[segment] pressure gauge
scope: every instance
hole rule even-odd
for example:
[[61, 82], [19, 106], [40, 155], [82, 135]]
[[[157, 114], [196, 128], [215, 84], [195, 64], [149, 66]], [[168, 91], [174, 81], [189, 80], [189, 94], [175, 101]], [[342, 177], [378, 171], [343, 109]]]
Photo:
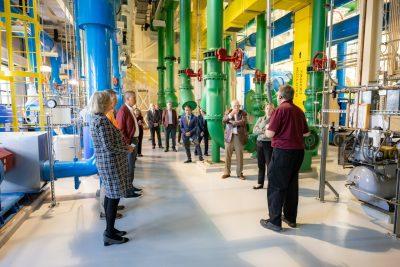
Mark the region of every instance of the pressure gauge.
[[47, 107], [50, 108], [55, 108], [57, 106], [57, 102], [53, 99], [49, 99], [46, 103]]

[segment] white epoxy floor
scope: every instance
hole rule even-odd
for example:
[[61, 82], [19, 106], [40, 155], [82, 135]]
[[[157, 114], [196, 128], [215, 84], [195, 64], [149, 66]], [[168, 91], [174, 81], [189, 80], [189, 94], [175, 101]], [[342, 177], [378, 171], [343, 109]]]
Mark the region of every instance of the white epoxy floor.
[[[251, 161], [245, 173], [249, 180], [242, 181], [234, 177], [226, 180], [220, 179], [221, 173], [206, 174], [195, 164], [183, 164], [185, 154], [182, 147], [178, 153], [150, 149], [145, 140], [145, 157], [138, 159], [136, 181], [146, 191], [142, 199], [121, 201], [127, 208], [122, 219], [117, 221], [117, 228], [130, 231], [128, 235], [132, 240], [126, 244], [103, 248], [102, 237], [105, 222], [98, 219], [98, 202], [94, 195], [99, 183], [95, 177], [83, 178], [81, 188], [75, 192], [72, 179], [56, 182], [56, 191], [60, 206], [50, 210], [46, 203], [28, 219], [0, 251], [0, 266], [97, 266], [247, 266], [380, 266], [389, 267], [400, 266], [400, 242], [386, 236], [391, 227], [366, 216], [351, 212], [347, 207], [351, 197], [344, 185], [343, 170], [332, 160], [328, 166], [328, 178], [341, 194], [340, 203], [329, 202], [321, 203], [314, 199], [318, 192], [318, 183], [314, 178], [301, 179], [300, 190], [299, 229], [288, 229], [280, 234], [270, 232], [259, 225], [259, 219], [267, 216], [266, 190], [253, 191], [252, 187], [256, 182], [256, 169]], [[332, 194], [327, 190], [327, 200], [333, 199]], [[330, 158], [337, 159], [334, 153]]]

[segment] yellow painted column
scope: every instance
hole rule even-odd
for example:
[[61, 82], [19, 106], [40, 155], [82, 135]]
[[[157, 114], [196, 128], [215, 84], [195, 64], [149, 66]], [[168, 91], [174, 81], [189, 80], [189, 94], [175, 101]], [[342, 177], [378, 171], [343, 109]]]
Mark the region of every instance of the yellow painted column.
[[307, 81], [308, 77], [307, 72], [307, 67], [310, 63], [311, 39], [312, 11], [311, 5], [310, 5], [298, 11], [294, 15], [294, 37], [293, 60], [293, 85], [295, 92], [294, 103], [298, 106], [304, 110], [304, 106], [303, 103], [306, 97], [305, 92], [308, 85]]

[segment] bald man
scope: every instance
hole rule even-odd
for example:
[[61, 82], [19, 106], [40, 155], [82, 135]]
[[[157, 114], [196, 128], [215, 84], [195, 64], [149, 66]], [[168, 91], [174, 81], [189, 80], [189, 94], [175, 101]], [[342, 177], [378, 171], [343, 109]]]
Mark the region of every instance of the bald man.
[[241, 106], [238, 100], [233, 100], [231, 103], [231, 109], [227, 111], [223, 119], [225, 126], [225, 153], [226, 157], [225, 164], [225, 169], [222, 178], [223, 179], [230, 177], [231, 169], [231, 160], [234, 149], [235, 150], [237, 163], [236, 171], [237, 175], [241, 180], [245, 180], [243, 173], [243, 148], [247, 141], [248, 135], [246, 126], [247, 122], [247, 116], [246, 112], [240, 109]]

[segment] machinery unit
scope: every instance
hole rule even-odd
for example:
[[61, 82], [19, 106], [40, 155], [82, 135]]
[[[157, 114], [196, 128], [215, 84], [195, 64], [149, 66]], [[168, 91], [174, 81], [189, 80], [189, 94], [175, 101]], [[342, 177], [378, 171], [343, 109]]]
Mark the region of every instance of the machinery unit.
[[380, 129], [368, 130], [370, 131], [357, 130], [347, 136], [340, 149], [339, 162], [343, 165], [351, 165], [354, 167], [347, 176], [347, 185], [353, 195], [358, 199], [381, 209], [392, 212], [395, 209], [391, 202], [396, 193], [396, 184], [398, 165], [398, 154], [399, 136], [395, 133], [388, 131], [383, 131]]

